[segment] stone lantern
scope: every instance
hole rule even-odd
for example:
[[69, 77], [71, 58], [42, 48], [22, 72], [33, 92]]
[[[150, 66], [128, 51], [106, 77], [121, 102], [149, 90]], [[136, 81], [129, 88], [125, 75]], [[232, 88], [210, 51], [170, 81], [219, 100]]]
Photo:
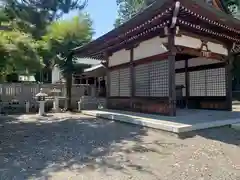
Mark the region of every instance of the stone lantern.
[[58, 112], [59, 112], [60, 108], [59, 110], [59, 95], [61, 92], [61, 90], [59, 89], [53, 88], [51, 92], [52, 92], [54, 97], [53, 106], [53, 111]]
[[37, 95], [36, 93], [36, 98], [39, 103], [39, 115], [41, 116], [45, 115], [45, 106], [46, 98], [48, 95], [44, 93], [43, 94], [43, 89], [41, 88], [39, 93]]

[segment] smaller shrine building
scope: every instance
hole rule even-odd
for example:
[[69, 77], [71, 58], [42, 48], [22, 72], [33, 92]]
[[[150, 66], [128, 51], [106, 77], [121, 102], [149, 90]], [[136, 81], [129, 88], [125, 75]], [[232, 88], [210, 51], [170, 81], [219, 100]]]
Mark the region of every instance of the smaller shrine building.
[[240, 21], [227, 14], [227, 10], [222, 7], [220, 0], [213, 0], [213, 3], [209, 4], [203, 1], [189, 0], [163, 0], [156, 1], [142, 12], [138, 14], [124, 24], [84, 46], [73, 50], [74, 55], [80, 57], [88, 57], [102, 60], [106, 69], [107, 107], [111, 109], [117, 109], [141, 112], [163, 114], [171, 116], [175, 116], [177, 112], [178, 108], [232, 110], [232, 67], [233, 55], [240, 52]]

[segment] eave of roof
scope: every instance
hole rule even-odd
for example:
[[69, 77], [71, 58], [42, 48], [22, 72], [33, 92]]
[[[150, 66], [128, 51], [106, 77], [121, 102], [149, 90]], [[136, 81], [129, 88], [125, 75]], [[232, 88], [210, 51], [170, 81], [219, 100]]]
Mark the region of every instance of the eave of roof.
[[147, 19], [157, 11], [165, 4], [173, 4], [171, 3], [175, 1], [173, 0], [158, 0], [149, 6], [143, 11], [137, 14], [132, 18], [123, 24], [107, 33], [93, 41], [83, 46], [74, 48], [73, 51], [75, 53], [79, 53], [85, 49], [86, 49], [89, 47], [94, 46], [98, 44], [100, 44], [108, 39], [110, 39], [114, 37], [118, 34], [123, 33], [130, 28], [133, 27], [137, 26], [140, 23], [147, 20]]
[[[92, 47], [96, 47], [100, 46], [110, 39], [112, 39], [116, 36], [123, 33], [145, 21], [146, 21], [157, 12], [159, 11], [159, 9], [166, 5], [171, 6], [169, 5], [173, 5], [174, 0], [162, 0], [154, 3], [150, 6], [144, 11], [136, 15], [131, 19], [119, 27], [102, 36], [86, 45], [82, 47], [78, 47], [74, 49], [73, 48], [73, 52], [77, 54], [80, 54], [84, 52], [89, 49], [95, 49]], [[217, 22], [219, 22], [224, 25], [226, 24], [228, 26], [240, 31], [240, 21], [227, 14], [220, 10], [213, 8], [209, 5], [204, 2], [197, 0], [179, 0], [183, 6], [187, 7], [192, 10], [196, 10], [197, 7], [199, 12], [200, 11], [202, 15], [204, 15]]]
[[[181, 0], [181, 3], [185, 6], [192, 9], [196, 9], [194, 8], [195, 6], [193, 5], [198, 5], [201, 9], [205, 15], [206, 16], [213, 17], [215, 21], [218, 21], [229, 26], [229, 27], [233, 27], [238, 30], [240, 30], [240, 21], [232, 16], [222, 11], [215, 8], [213, 8], [209, 5], [204, 2], [197, 0]], [[212, 16], [215, 15], [214, 17]]]

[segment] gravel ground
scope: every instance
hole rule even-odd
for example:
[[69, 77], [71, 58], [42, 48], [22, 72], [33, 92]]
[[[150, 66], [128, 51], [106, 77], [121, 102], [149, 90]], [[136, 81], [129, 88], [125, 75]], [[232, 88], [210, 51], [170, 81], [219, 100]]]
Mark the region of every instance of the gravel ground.
[[179, 138], [169, 133], [140, 127], [127, 124], [123, 124], [101, 119], [96, 119], [81, 115], [58, 114], [41, 119], [37, 119], [35, 116], [7, 117], [0, 117], [0, 180], [26, 180], [30, 179], [39, 180], [115, 180], [222, 180], [240, 180], [240, 131], [235, 131], [227, 127], [222, 128], [205, 130], [190, 134], [185, 137]]

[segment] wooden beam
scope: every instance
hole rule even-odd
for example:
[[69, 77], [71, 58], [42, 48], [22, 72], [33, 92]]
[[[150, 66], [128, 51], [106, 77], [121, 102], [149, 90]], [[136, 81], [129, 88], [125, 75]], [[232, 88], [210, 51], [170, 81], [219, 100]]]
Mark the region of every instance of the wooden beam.
[[131, 92], [131, 106], [133, 109], [133, 98], [135, 95], [135, 79], [134, 64], [133, 65], [134, 57], [134, 49], [133, 46], [130, 50], [130, 76]]
[[169, 88], [169, 115], [172, 116], [176, 116], [176, 93], [175, 76], [175, 64], [176, 50], [174, 44], [175, 32], [176, 32], [174, 27], [173, 29], [169, 29], [168, 40], [169, 53], [168, 56], [168, 76], [169, 84], [168, 82]]
[[188, 63], [188, 59], [186, 59], [185, 62], [185, 88], [186, 94], [185, 98], [186, 104], [186, 108], [188, 108], [188, 104], [189, 94], [189, 78]]
[[225, 78], [226, 84], [226, 100], [227, 110], [232, 111], [232, 69], [233, 65], [232, 67], [233, 61], [233, 55], [229, 49], [229, 57], [228, 55], [225, 69], [225, 76], [226, 80]]
[[109, 61], [109, 56], [107, 52], [105, 52], [104, 56], [106, 57], [104, 57], [106, 60], [106, 77], [107, 79], [105, 83], [106, 83], [106, 102], [107, 108], [109, 108], [109, 104], [110, 90], [110, 82], [111, 84], [110, 80], [110, 76]]
[[[186, 54], [198, 57], [202, 57], [201, 51], [197, 49], [187, 47], [181, 46], [177, 46], [177, 53], [180, 54]], [[219, 61], [223, 61], [224, 60], [226, 56], [211, 52], [210, 55], [210, 57], [207, 57], [207, 58], [219, 60]]]

